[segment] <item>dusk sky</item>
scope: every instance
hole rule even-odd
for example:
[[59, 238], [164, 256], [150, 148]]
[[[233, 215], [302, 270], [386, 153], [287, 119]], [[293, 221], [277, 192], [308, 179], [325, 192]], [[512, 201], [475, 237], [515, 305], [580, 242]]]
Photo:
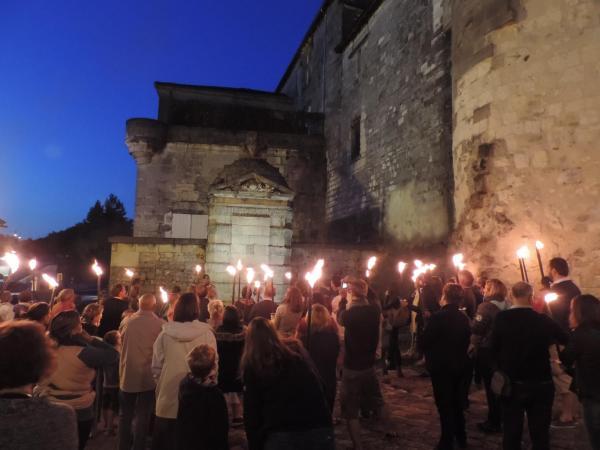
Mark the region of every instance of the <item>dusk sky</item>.
[[3, 232], [18, 233], [25, 237], [39, 237], [68, 227], [82, 220], [96, 199], [104, 200], [111, 192], [123, 200], [129, 215], [134, 215], [135, 165], [124, 144], [125, 122], [130, 117], [157, 117], [157, 98], [153, 81], [252, 88], [270, 90], [275, 88], [323, 0], [153, 0], [57, 1], [33, 0], [3, 2], [0, 15], [0, 216], [10, 227]]

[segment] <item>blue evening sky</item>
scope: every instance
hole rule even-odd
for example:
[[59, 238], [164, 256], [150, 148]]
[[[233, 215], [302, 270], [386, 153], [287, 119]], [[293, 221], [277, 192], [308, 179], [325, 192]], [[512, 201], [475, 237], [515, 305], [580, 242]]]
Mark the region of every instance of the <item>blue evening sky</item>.
[[8, 232], [36, 238], [82, 221], [95, 199], [103, 200], [112, 192], [124, 201], [129, 215], [134, 215], [135, 165], [124, 144], [125, 120], [132, 117], [157, 117], [157, 98], [153, 85], [154, 81], [226, 86], [273, 90], [283, 73], [318, 9], [322, 0], [40, 0], [3, 0], [0, 9], [0, 217], [8, 222]]

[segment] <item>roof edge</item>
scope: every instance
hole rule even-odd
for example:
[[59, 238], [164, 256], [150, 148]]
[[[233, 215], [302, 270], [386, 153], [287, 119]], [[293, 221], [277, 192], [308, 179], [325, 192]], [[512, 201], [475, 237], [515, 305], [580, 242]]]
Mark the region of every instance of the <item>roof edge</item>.
[[307, 42], [314, 33], [316, 29], [321, 23], [322, 20], [329, 8], [334, 2], [336, 0], [324, 0], [323, 3], [319, 9], [308, 30], [305, 34], [294, 55], [287, 67], [274, 92], [277, 94], [281, 94], [281, 90], [288, 79], [296, 63], [300, 57], [301, 51]]

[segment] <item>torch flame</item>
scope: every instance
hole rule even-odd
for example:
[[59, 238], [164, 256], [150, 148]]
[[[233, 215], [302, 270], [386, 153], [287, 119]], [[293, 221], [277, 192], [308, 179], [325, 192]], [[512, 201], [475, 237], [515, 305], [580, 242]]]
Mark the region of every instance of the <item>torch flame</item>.
[[518, 249], [517, 254], [518, 258], [522, 259], [526, 259], [531, 255], [527, 246], [522, 246], [522, 247]]
[[292, 278], [292, 274], [291, 272], [287, 272], [285, 273], [285, 277], [287, 280], [291, 280]]
[[377, 261], [377, 257], [375, 256], [371, 256], [368, 260], [367, 264], [367, 268], [369, 271], [373, 269]]
[[160, 297], [161, 297], [162, 302], [166, 304], [168, 302], [169, 298], [167, 291], [161, 286], [159, 286]]
[[538, 250], [542, 250], [544, 247], [544, 245], [541, 241], [537, 240], [535, 244], [535, 245]]
[[94, 260], [94, 264], [92, 266], [92, 270], [98, 277], [102, 275], [103, 274], [103, 270], [98, 263], [97, 260]]
[[30, 259], [28, 264], [31, 271], [34, 271], [36, 269], [37, 265], [37, 260], [35, 258], [31, 258], [33, 259]]
[[254, 283], [254, 287], [257, 289], [259, 289], [261, 285], [260, 281], [258, 280], [257, 279]]
[[462, 253], [457, 253], [459, 254], [455, 254], [452, 258], [453, 264], [458, 267], [463, 262], [464, 256]]
[[370, 270], [366, 270], [365, 273], [366, 278], [369, 278], [371, 274]]
[[544, 298], [545, 302], [549, 304], [550, 303], [556, 301], [558, 298], [558, 294], [554, 293], [547, 293]]
[[134, 271], [130, 270], [132, 269], [126, 268], [125, 271], [126, 276], [130, 278], [133, 278], [134, 274]]
[[423, 266], [423, 262], [422, 261], [417, 259], [417, 260], [414, 261], [414, 265], [418, 268], [421, 268]]
[[248, 284], [251, 284], [254, 279], [255, 275], [255, 272], [253, 268], [249, 267], [248, 269], [247, 267], [246, 279]]
[[48, 284], [51, 289], [56, 289], [54, 288], [58, 287], [58, 283], [54, 278], [50, 276], [45, 273], [43, 273], [42, 276], [43, 280]]
[[228, 265], [226, 269], [226, 270], [231, 276], [235, 276], [237, 272], [237, 270], [234, 266], [230, 265]]
[[321, 278], [322, 274], [322, 269], [324, 265], [324, 261], [323, 259], [319, 259], [313, 268], [314, 269], [310, 272], [306, 272], [305, 278], [308, 282], [311, 287], [312, 288], [313, 288], [317, 281]]
[[407, 263], [400, 261], [398, 264], [398, 269], [399, 273], [403, 273], [407, 265]]
[[266, 281], [270, 278], [272, 278], [274, 277], [274, 273], [272, 269], [267, 265], [263, 263], [260, 267], [261, 267], [261, 269], [264, 273], [264, 281]]
[[236, 268], [239, 272], [240, 271], [243, 269], [243, 265], [241, 259], [238, 259], [236, 266]]
[[202, 270], [202, 266], [199, 264], [198, 263], [195, 267], [195, 270], [197, 274], [200, 274]]
[[11, 273], [15, 273], [19, 268], [20, 264], [20, 260], [16, 252], [12, 251], [13, 252], [7, 252], [5, 253], [3, 258], [2, 258], [8, 265], [10, 269]]

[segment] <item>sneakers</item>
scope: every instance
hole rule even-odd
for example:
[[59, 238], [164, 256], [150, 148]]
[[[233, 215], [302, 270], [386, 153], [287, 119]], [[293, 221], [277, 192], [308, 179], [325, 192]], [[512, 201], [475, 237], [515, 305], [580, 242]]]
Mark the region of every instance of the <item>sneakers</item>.
[[486, 421], [486, 422], [479, 423], [477, 424], [477, 428], [482, 432], [486, 434], [490, 434], [501, 433], [502, 431], [501, 427], [499, 426], [494, 425]]
[[566, 421], [556, 420], [552, 422], [551, 427], [551, 428], [558, 429], [570, 429], [575, 428], [577, 424], [574, 420], [568, 421]]

